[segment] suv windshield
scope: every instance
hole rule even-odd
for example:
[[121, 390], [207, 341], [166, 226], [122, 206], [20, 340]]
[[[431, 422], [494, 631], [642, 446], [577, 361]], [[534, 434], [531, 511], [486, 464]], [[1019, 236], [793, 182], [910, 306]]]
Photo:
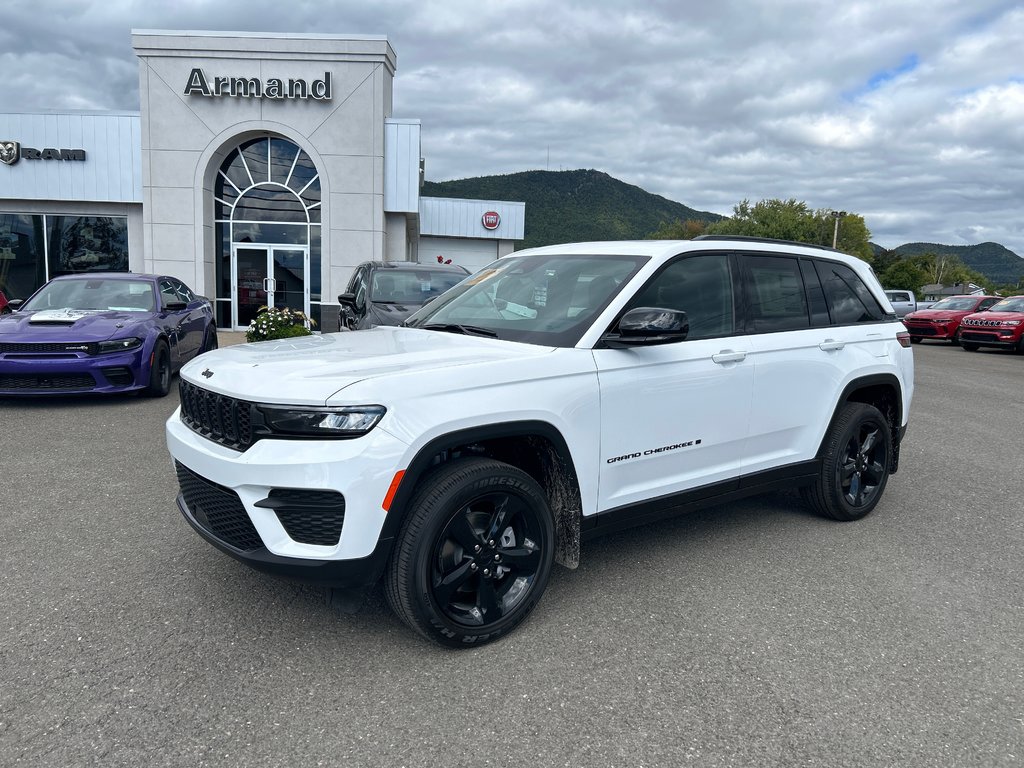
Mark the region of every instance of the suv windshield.
[[962, 310], [972, 310], [978, 302], [974, 298], [948, 298], [938, 301], [929, 308], [935, 310], [947, 310], [951, 311]]
[[1010, 297], [999, 302], [992, 306], [990, 310], [994, 312], [1024, 312], [1024, 296], [1019, 297]]
[[440, 299], [419, 310], [406, 321], [406, 326], [451, 331], [467, 330], [502, 339], [553, 346], [573, 347], [603, 308], [648, 259], [643, 256], [564, 254], [538, 254], [524, 257], [506, 257], [482, 269]]
[[377, 303], [400, 304], [423, 304], [451, 288], [465, 278], [468, 274], [453, 271], [439, 270], [389, 268], [374, 271], [369, 293], [369, 300]]

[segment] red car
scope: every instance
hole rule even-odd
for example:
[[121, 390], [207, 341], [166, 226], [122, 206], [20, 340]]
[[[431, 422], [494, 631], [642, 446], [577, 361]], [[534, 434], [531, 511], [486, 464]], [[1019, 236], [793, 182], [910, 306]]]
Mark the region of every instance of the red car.
[[967, 351], [974, 351], [983, 346], [1017, 350], [1024, 353], [1024, 296], [1013, 296], [1002, 299], [985, 312], [968, 315], [961, 322], [960, 340], [962, 348]]
[[10, 313], [12, 309], [9, 307], [9, 303], [4, 293], [0, 290], [0, 315]]
[[903, 318], [913, 343], [918, 343], [924, 338], [948, 340], [955, 344], [960, 343], [961, 325], [962, 319], [973, 313], [982, 313], [1000, 301], [1000, 297], [988, 296], [961, 295], [944, 298], [927, 308], [909, 313]]

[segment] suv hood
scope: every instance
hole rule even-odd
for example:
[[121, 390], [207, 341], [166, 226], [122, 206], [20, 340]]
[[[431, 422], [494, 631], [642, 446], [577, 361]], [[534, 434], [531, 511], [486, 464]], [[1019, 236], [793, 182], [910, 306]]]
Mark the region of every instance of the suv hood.
[[180, 374], [183, 378], [207, 390], [254, 402], [303, 405], [324, 405], [335, 394], [357, 382], [397, 374], [406, 374], [481, 363], [515, 361], [549, 354], [554, 348], [444, 332], [398, 327], [378, 327], [374, 329], [309, 336], [296, 339], [252, 343], [226, 347], [203, 354], [183, 367]]
[[130, 329], [138, 323], [149, 320], [153, 313], [128, 312], [107, 310], [62, 310], [20, 311], [0, 317], [0, 339], [6, 342], [96, 342], [129, 335]]

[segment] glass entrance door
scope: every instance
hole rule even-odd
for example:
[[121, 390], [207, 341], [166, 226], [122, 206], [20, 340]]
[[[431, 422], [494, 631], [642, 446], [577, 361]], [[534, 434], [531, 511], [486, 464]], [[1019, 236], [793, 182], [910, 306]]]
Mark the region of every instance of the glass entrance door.
[[308, 249], [293, 247], [236, 245], [233, 250], [233, 281], [234, 327], [243, 331], [255, 317], [261, 307], [287, 307], [309, 315], [309, 290], [307, 277], [309, 266]]

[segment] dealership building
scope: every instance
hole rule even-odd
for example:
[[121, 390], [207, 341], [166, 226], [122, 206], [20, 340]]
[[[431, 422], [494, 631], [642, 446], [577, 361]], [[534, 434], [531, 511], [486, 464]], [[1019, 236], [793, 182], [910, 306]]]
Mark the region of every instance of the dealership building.
[[354, 266], [366, 260], [451, 262], [473, 270], [513, 251], [524, 235], [525, 204], [518, 202], [427, 198], [420, 195], [423, 172], [419, 120], [391, 117], [396, 55], [386, 37], [302, 34], [132, 31], [132, 43], [141, 68], [139, 112], [0, 113], [0, 289], [11, 298], [23, 298], [52, 276], [76, 272], [108, 270], [169, 274], [214, 300], [220, 328], [244, 328], [260, 306], [287, 306], [307, 312], [325, 329], [336, 328], [337, 296], [344, 291]]

